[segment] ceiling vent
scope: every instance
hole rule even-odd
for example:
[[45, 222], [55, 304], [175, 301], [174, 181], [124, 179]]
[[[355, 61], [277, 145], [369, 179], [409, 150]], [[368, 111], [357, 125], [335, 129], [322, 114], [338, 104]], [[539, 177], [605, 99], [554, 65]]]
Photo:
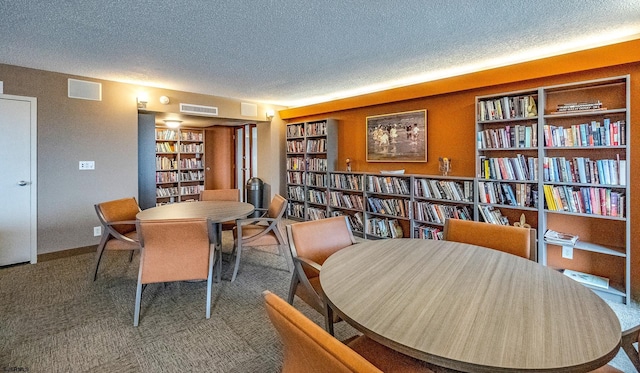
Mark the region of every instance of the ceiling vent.
[[204, 116], [218, 116], [218, 108], [216, 107], [198, 105], [190, 104], [180, 103], [180, 112], [188, 114]]

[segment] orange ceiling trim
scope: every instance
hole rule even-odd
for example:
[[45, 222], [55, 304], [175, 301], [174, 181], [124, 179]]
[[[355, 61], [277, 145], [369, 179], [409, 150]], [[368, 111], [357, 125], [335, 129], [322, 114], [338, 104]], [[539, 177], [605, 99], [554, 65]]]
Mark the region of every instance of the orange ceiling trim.
[[431, 96], [521, 81], [618, 65], [629, 63], [640, 62], [640, 38], [629, 41], [531, 61], [428, 82], [347, 98], [300, 107], [286, 109], [279, 111], [279, 115], [284, 120], [364, 107]]

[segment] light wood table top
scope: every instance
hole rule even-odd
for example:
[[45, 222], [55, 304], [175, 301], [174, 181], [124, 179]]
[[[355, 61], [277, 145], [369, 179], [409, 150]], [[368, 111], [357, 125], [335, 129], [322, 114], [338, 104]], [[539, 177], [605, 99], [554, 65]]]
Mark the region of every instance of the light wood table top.
[[406, 354], [444, 368], [468, 372], [513, 372], [517, 371], [556, 372], [585, 372], [604, 365], [618, 353], [622, 329], [616, 315], [607, 304], [592, 291], [552, 269], [522, 258], [482, 247], [452, 242], [414, 239], [389, 239], [363, 242], [337, 252], [326, 260], [320, 273], [320, 280], [326, 299], [333, 309], [350, 324], [376, 341]]
[[141, 211], [135, 217], [140, 220], [162, 220], [177, 219], [208, 218], [213, 223], [217, 223], [244, 218], [254, 211], [254, 206], [248, 203], [232, 201], [197, 201], [193, 202], [186, 202], [170, 204], [151, 208]]

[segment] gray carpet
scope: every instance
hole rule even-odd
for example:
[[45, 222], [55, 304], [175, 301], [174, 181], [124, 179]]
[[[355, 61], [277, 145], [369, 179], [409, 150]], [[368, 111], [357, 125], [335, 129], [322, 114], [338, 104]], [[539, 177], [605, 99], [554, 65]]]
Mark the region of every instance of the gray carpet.
[[[96, 283], [89, 280], [94, 254], [86, 254], [60, 259], [0, 269], [0, 371], [63, 372], [279, 372], [281, 365], [281, 344], [265, 313], [261, 293], [266, 289], [286, 298], [290, 278], [284, 258], [269, 252], [254, 249], [244, 252], [242, 269], [234, 283], [229, 282], [232, 266], [225, 261], [223, 281], [213, 285], [212, 319], [205, 320], [205, 282], [182, 282], [149, 285], [143, 294], [140, 325], [136, 328], [132, 326], [138, 263], [138, 256], [129, 264], [127, 253], [107, 253]], [[637, 305], [626, 307], [613, 304], [613, 308], [622, 318], [623, 328], [640, 322], [640, 311]], [[294, 305], [318, 324], [322, 325], [322, 317], [297, 299]], [[356, 332], [343, 322], [336, 325], [336, 336], [340, 339], [351, 337]], [[622, 353], [611, 363], [626, 372], [632, 372], [633, 368]], [[224, 246], [229, 247], [229, 237]]]

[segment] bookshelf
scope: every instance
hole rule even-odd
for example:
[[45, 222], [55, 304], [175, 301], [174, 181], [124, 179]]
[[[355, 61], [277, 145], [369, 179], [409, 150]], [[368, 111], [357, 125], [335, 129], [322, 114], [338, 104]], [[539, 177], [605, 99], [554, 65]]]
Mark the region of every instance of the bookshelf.
[[[522, 214], [531, 226], [538, 229], [538, 256], [540, 263], [562, 270], [575, 270], [610, 279], [609, 288], [590, 287], [605, 298], [624, 303], [630, 300], [630, 273], [629, 168], [630, 154], [629, 75], [477, 97], [476, 147], [478, 191], [475, 203], [477, 219], [493, 223], [514, 224]], [[561, 244], [545, 242], [544, 235], [547, 229], [579, 236], [579, 240], [574, 244]], [[524, 111], [523, 107], [536, 109]]]
[[286, 129], [286, 169], [288, 205], [287, 210], [287, 218], [295, 220], [314, 220], [328, 217], [329, 189], [329, 172], [334, 170], [336, 161], [337, 147], [337, 121], [330, 119], [324, 119], [315, 121], [287, 124]]
[[196, 129], [171, 129], [163, 127], [155, 127], [155, 155], [156, 159], [155, 178], [156, 207], [164, 204], [198, 200], [200, 191], [204, 189], [204, 131]]

